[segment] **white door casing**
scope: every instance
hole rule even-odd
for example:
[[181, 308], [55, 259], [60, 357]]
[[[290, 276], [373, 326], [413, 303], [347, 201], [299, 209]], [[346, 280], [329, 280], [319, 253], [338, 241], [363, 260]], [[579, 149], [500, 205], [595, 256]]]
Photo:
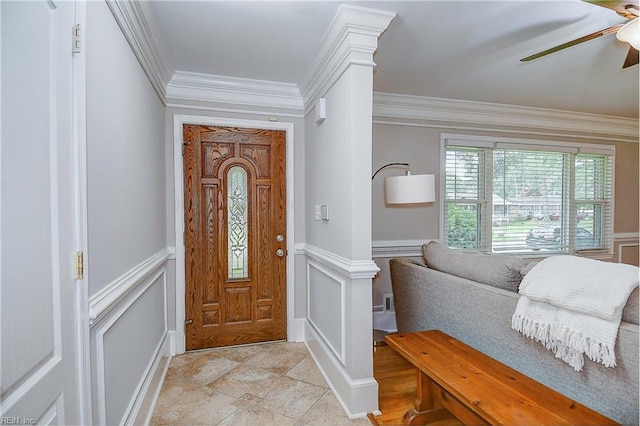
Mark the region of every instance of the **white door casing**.
[[[86, 343], [79, 318], [86, 310], [79, 289], [85, 282], [75, 277], [74, 252], [84, 246], [83, 185], [79, 185], [83, 175], [83, 157], [77, 153], [84, 140], [79, 131], [84, 112], [82, 98], [74, 92], [74, 68], [78, 79], [78, 68], [72, 53], [72, 29], [77, 20], [78, 2], [37, 0], [30, 2], [0, 2], [1, 60], [1, 146], [0, 233], [1, 361], [0, 365], [1, 389], [0, 415], [4, 424], [81, 424], [88, 418], [84, 378], [88, 376], [79, 366]], [[83, 369], [89, 368], [83, 360]]]

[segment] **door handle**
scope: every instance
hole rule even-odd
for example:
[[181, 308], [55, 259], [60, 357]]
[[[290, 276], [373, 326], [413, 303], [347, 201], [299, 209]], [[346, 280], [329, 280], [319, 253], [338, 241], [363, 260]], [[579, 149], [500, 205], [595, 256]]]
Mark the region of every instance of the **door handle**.
[[283, 257], [285, 253], [283, 249], [278, 249], [276, 252], [276, 256], [281, 257]]

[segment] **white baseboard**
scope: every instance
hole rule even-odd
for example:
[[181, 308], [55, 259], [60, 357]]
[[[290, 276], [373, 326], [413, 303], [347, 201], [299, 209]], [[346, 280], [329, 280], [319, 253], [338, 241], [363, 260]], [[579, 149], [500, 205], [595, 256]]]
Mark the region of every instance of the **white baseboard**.
[[291, 342], [303, 342], [305, 339], [305, 329], [306, 319], [295, 319], [292, 329], [293, 333], [286, 339]]
[[389, 333], [393, 332], [397, 332], [397, 327], [395, 315], [395, 311], [386, 311], [382, 312], [373, 312], [373, 328], [385, 331]]
[[174, 330], [169, 330], [167, 334], [168, 334], [169, 346], [169, 354], [170, 356], [174, 356], [178, 354], [177, 351], [177, 338], [178, 340], [177, 332]]
[[327, 344], [323, 341], [321, 336], [309, 322], [305, 320], [305, 343], [310, 354], [343, 410], [350, 419], [363, 418], [369, 413], [379, 413], [378, 406], [378, 383], [374, 378], [368, 379], [352, 379], [344, 367], [337, 359]]
[[125, 424], [132, 424], [136, 425], [143, 424], [149, 424], [159, 397], [162, 387], [171, 359], [171, 339], [169, 333], [165, 333], [163, 341], [151, 362], [147, 374], [144, 379], [144, 383], [139, 393], [134, 397], [136, 402]]

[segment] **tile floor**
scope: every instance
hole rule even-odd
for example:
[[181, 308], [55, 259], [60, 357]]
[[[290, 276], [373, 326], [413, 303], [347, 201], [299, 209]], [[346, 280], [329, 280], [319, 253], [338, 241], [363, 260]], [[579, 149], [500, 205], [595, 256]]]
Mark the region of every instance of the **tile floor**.
[[330, 390], [304, 345], [300, 343], [277, 342], [273, 343], [231, 348], [222, 348], [186, 353], [172, 358], [150, 425], [293, 425], [297, 426], [312, 425], [340, 425], [371, 426], [367, 418], [349, 420]]

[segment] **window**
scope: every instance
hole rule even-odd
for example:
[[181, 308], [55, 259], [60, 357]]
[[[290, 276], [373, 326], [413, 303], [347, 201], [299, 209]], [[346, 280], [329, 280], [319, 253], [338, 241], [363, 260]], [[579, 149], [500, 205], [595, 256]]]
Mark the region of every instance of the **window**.
[[443, 240], [449, 247], [475, 249], [486, 252], [531, 253], [573, 253], [577, 251], [610, 252], [613, 220], [612, 185], [614, 147], [602, 145], [584, 145], [495, 138], [443, 135], [444, 149], [444, 231]]

